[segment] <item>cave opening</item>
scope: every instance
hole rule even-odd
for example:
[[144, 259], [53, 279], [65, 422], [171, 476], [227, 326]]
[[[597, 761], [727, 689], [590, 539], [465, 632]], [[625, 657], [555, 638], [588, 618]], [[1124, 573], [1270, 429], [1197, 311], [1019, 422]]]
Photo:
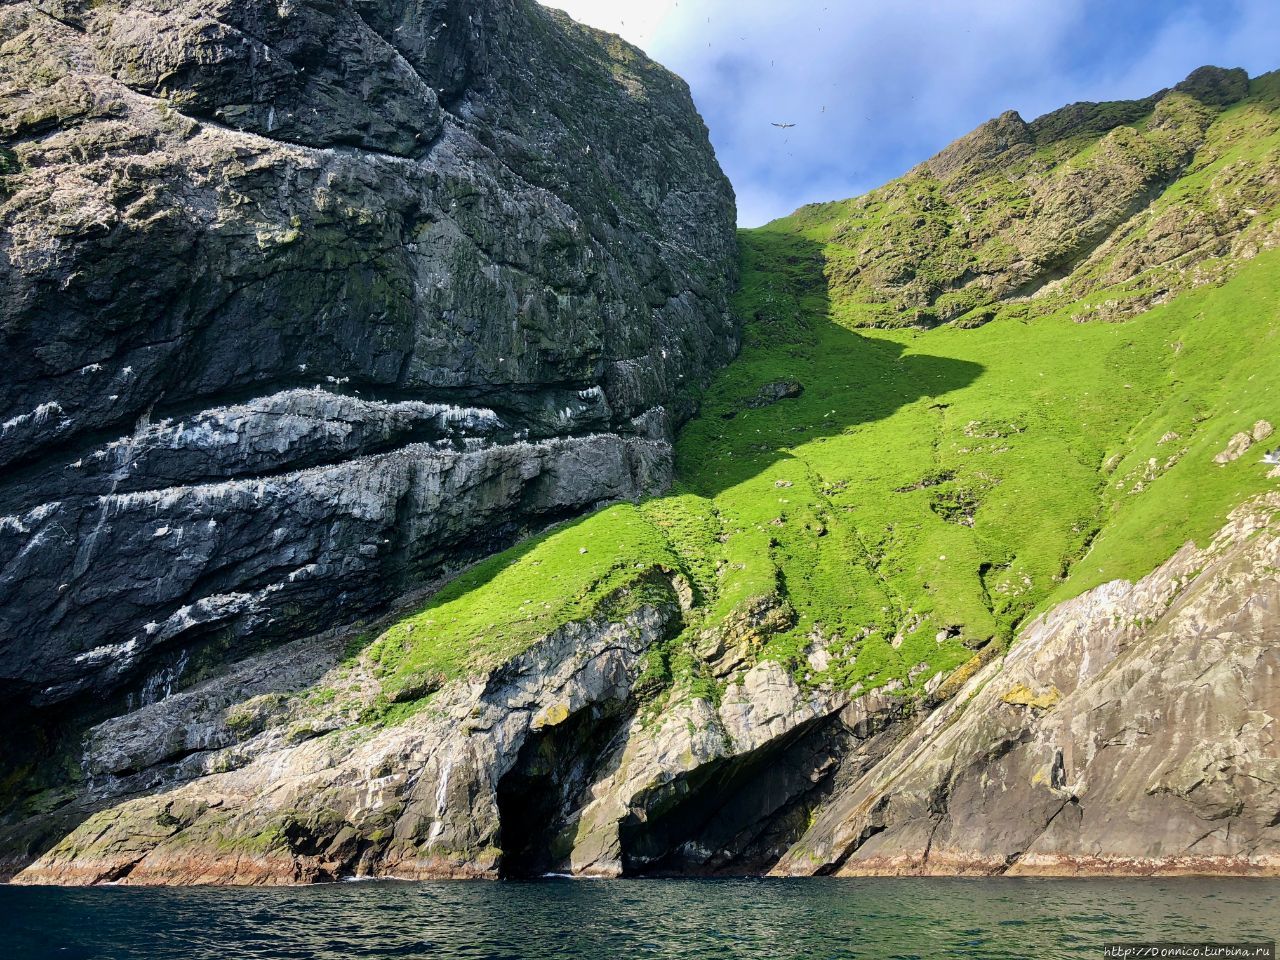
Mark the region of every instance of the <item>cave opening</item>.
[[701, 766], [642, 799], [643, 815], [633, 813], [620, 826], [624, 876], [678, 876], [701, 875], [746, 876], [765, 874], [807, 829], [811, 811], [832, 789], [851, 734], [834, 716], [815, 720], [751, 753]]
[[499, 873], [503, 879], [525, 879], [567, 868], [577, 816], [590, 785], [607, 774], [609, 764], [621, 751], [619, 737], [630, 715], [627, 704], [617, 700], [589, 705], [556, 724], [532, 731], [526, 738], [511, 769], [498, 782], [496, 796], [500, 822], [499, 845], [502, 852]]

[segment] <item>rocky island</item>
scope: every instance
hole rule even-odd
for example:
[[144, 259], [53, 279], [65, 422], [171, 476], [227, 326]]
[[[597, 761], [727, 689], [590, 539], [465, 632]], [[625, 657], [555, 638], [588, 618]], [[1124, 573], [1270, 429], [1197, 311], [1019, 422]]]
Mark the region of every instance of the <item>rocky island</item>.
[[739, 233], [733, 195], [684, 83], [624, 42], [525, 0], [22, 0], [0, 9], [0, 410], [0, 873], [17, 884], [295, 884], [359, 877], [493, 878], [535, 875], [1280, 875], [1280, 472], [1259, 461], [1280, 422], [1280, 77], [1209, 66], [1143, 100], [1075, 104], [1030, 122], [1006, 112], [885, 187]]

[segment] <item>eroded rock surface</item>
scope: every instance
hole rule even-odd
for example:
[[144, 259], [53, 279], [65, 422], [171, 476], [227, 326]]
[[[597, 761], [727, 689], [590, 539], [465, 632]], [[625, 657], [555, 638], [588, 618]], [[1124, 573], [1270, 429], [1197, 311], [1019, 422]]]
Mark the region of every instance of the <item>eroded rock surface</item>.
[[692, 391], [737, 349], [725, 298], [735, 272], [734, 201], [683, 83], [628, 46], [524, 0], [264, 4], [253, 0], [31, 0], [0, 8], [0, 348], [7, 366], [0, 392], [0, 698], [12, 713], [146, 703], [271, 643], [347, 621], [420, 582], [602, 501], [640, 496], [669, 482], [671, 428], [690, 413]]
[[1280, 496], [1272, 494], [1237, 511], [1208, 548], [1188, 547], [1139, 583], [1112, 582], [1057, 607], [1028, 628], [1006, 659], [991, 664], [827, 809], [775, 869], [781, 874], [997, 874], [1029, 875], [1218, 873], [1275, 875], [1280, 872], [1280, 748]]

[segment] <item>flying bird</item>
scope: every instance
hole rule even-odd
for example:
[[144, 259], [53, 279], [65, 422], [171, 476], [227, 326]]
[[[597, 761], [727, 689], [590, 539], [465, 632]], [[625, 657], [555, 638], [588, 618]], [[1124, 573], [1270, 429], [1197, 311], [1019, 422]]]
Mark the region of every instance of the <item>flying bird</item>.
[[783, 123], [773, 122], [772, 125], [779, 128], [783, 129], [787, 129], [795, 127], [796, 123]]

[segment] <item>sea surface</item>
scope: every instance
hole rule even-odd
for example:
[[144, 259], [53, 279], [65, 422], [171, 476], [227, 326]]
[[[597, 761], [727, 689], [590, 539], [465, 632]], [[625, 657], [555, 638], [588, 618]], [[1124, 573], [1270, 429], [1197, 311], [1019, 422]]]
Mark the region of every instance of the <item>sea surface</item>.
[[86, 889], [0, 887], [0, 956], [8, 960], [114, 958], [241, 960], [245, 958], [506, 958], [620, 960], [635, 958], [1052, 958], [1103, 957], [1104, 944], [1149, 941], [1235, 942], [1275, 940], [1280, 933], [1280, 881], [1202, 880], [824, 879], [574, 881], [417, 883], [371, 882], [279, 889], [101, 887]]

